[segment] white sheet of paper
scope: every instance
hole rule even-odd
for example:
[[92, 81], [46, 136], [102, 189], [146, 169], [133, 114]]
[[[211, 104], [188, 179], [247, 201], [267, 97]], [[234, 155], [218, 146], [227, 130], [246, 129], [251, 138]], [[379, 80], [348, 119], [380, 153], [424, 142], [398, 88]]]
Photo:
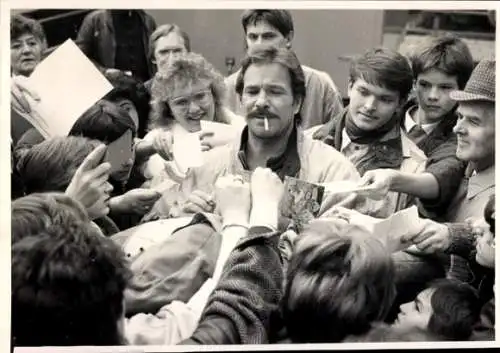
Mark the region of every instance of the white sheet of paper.
[[203, 157], [201, 147], [201, 143], [198, 132], [190, 133], [179, 125], [177, 123], [173, 128], [173, 152], [174, 160], [179, 169], [182, 173], [186, 173], [189, 168], [201, 166], [203, 162]]
[[419, 232], [420, 226], [418, 211], [417, 206], [412, 206], [412, 207], [404, 209], [381, 221], [374, 224], [374, 234], [385, 237], [385, 241], [391, 252], [395, 252], [403, 250], [411, 246], [413, 243], [405, 243], [401, 241], [402, 237], [409, 234], [413, 234]]
[[321, 184], [325, 186], [325, 190], [327, 194], [338, 194], [358, 192], [371, 190], [374, 188], [371, 186], [361, 186], [356, 182], [351, 181], [348, 180], [338, 181]]
[[37, 106], [37, 110], [47, 123], [52, 136], [66, 136], [75, 122], [80, 116], [113, 88], [111, 84], [100, 72], [72, 40], [68, 39], [40, 63], [29, 78], [30, 83], [41, 98]]
[[145, 223], [139, 226], [135, 232], [130, 237], [123, 247], [124, 252], [132, 258], [139, 254], [142, 247], [143, 251], [150, 247], [163, 242], [171, 235], [173, 231], [181, 227], [185, 226], [190, 223], [193, 217], [182, 217], [170, 219], [160, 220]]

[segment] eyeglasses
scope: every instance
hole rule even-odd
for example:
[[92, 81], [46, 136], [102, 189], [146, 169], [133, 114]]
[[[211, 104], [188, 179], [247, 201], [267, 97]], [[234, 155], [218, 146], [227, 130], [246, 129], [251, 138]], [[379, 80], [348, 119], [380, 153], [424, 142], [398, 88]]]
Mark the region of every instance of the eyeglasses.
[[170, 99], [169, 103], [171, 108], [176, 110], [180, 110], [184, 111], [188, 109], [192, 102], [195, 102], [199, 106], [208, 104], [209, 100], [211, 98], [212, 94], [210, 89], [205, 89], [200, 91], [199, 91], [188, 96], [181, 96]]

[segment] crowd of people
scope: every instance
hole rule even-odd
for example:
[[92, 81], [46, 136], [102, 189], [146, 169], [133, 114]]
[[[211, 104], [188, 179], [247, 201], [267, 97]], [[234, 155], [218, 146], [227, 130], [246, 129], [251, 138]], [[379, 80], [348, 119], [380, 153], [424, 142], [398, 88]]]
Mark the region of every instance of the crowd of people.
[[[47, 53], [47, 40], [39, 22], [18, 14], [11, 17], [11, 82], [12, 300], [11, 345], [17, 346], [175, 345], [494, 340], [495, 196], [495, 58], [484, 58], [476, 64], [464, 40], [450, 34], [426, 38], [406, 56], [387, 48], [370, 48], [352, 59], [347, 86], [349, 102], [345, 107], [336, 84], [327, 73], [302, 65], [292, 48], [294, 24], [288, 9], [245, 10], [240, 17], [247, 50], [238, 70], [226, 78], [190, 44], [189, 35], [175, 24], [158, 24], [144, 10], [95, 10], [85, 17], [75, 42], [112, 85], [114, 89], [79, 117], [67, 136], [44, 136], [37, 128], [39, 94], [30, 87], [29, 77]], [[284, 180], [290, 177], [318, 185], [357, 185], [353, 192], [326, 188], [318, 214], [305, 225], [283, 215], [280, 206], [285, 191]], [[399, 224], [404, 250], [397, 250], [363, 220], [377, 221], [414, 206], [420, 214], [412, 226]], [[201, 148], [202, 164], [194, 166], [182, 164], [190, 152], [178, 131], [197, 135], [193, 148]], [[116, 167], [105, 158], [108, 145], [127, 140], [126, 161]]]

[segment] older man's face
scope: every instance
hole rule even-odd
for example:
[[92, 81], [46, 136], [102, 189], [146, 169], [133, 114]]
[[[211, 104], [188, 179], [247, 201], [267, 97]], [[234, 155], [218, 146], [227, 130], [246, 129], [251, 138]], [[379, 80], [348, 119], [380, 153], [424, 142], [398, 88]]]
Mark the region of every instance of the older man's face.
[[493, 103], [487, 102], [460, 102], [457, 110], [459, 117], [454, 130], [457, 136], [457, 149], [456, 156], [462, 160], [475, 163], [480, 169], [489, 167], [494, 164], [495, 144], [495, 108]]
[[14, 75], [20, 75], [29, 76], [34, 70], [42, 58], [42, 43], [33, 34], [25, 33], [11, 41], [11, 70]]
[[187, 52], [187, 49], [185, 47], [184, 39], [176, 33], [172, 32], [167, 35], [162, 37], [161, 37], [156, 41], [155, 46], [153, 62], [159, 68], [163, 67], [168, 64], [168, 62], [174, 58], [179, 55]]

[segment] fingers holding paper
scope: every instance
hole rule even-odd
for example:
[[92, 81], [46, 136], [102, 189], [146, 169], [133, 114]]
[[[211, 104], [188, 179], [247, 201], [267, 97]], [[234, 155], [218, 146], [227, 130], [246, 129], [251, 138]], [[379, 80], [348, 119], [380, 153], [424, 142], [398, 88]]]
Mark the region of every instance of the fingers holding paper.
[[444, 251], [448, 249], [451, 243], [450, 233], [447, 225], [433, 221], [429, 219], [421, 219], [421, 228], [420, 232], [405, 237], [405, 240], [414, 244], [421, 252], [430, 254], [432, 253]]
[[168, 161], [173, 160], [173, 134], [168, 131], [160, 131], [154, 136], [153, 143], [153, 147], [156, 152], [164, 159]]
[[110, 212], [107, 204], [110, 197], [109, 195], [113, 188], [107, 181], [111, 170], [111, 165], [108, 163], [101, 163], [107, 147], [103, 144], [92, 151], [84, 160], [75, 173], [69, 185], [66, 190], [66, 194], [81, 202], [86, 209], [92, 219], [101, 217]]
[[359, 184], [365, 187], [364, 190], [360, 190], [358, 193], [372, 199], [376, 200], [380, 200], [385, 198], [389, 192], [394, 178], [395, 171], [391, 169], [378, 169], [367, 171], [363, 176]]
[[201, 190], [194, 190], [190, 195], [187, 200], [184, 204], [182, 208], [182, 212], [186, 214], [190, 214], [204, 212], [208, 212], [210, 213], [214, 211], [215, 207], [215, 202], [213, 197], [214, 196], [210, 194]]

